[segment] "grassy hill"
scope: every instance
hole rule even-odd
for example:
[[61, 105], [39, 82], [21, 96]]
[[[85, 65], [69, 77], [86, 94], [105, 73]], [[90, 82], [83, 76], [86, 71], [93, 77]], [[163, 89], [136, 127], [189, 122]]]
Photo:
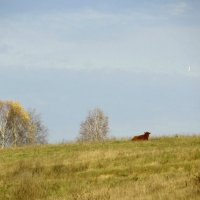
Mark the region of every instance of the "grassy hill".
[[182, 136], [178, 137], [167, 137], [155, 138], [145, 142], [134, 142], [122, 140], [118, 141], [108, 141], [104, 143], [81, 143], [38, 146], [6, 149], [0, 150], [0, 199], [5, 200], [11, 199], [14, 200], [36, 200], [34, 199], [62, 200], [121, 200], [144, 199], [149, 200], [178, 199], [183, 200], [196, 199], [200, 199], [200, 136]]

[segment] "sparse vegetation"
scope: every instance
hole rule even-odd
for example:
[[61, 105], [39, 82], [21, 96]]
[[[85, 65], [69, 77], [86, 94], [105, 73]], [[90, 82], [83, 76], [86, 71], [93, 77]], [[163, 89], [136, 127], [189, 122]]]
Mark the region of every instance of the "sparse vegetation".
[[80, 143], [56, 145], [48, 145], [16, 148], [4, 149], [0, 150], [0, 199], [9, 200], [30, 200], [34, 199], [61, 200], [122, 200], [143, 199], [147, 200], [154, 199], [161, 200], [166, 199], [187, 200], [200, 199], [200, 136], [180, 136], [178, 137], [171, 137], [151, 138], [150, 141], [142, 142], [133, 142], [126, 140], [116, 141], [107, 141], [103, 143]]

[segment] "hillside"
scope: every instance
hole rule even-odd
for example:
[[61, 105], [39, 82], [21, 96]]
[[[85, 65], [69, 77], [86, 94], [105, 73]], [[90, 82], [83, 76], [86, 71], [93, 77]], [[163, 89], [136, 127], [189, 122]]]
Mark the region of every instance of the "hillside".
[[118, 141], [108, 141], [104, 143], [81, 143], [25, 147], [0, 150], [0, 199], [5, 200], [33, 200], [37, 199], [60, 200], [123, 200], [142, 199], [149, 200], [178, 199], [182, 200], [195, 199], [200, 199], [200, 136], [180, 136], [176, 137], [168, 137], [154, 138], [149, 141], [143, 142], [134, 142], [122, 140]]

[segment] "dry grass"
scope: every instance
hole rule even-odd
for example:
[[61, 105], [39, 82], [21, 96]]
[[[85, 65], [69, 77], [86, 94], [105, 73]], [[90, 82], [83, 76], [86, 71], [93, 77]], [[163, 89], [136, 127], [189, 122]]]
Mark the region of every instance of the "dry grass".
[[149, 141], [142, 142], [120, 141], [108, 141], [104, 143], [82, 143], [40, 146], [21, 148], [0, 150], [0, 199], [7, 200], [33, 200], [37, 199], [58, 200], [127, 200], [135, 199], [142, 200], [151, 200], [156, 199], [161, 200], [174, 199], [187, 200], [200, 199], [200, 136], [181, 136], [179, 137], [169, 137], [155, 138]]

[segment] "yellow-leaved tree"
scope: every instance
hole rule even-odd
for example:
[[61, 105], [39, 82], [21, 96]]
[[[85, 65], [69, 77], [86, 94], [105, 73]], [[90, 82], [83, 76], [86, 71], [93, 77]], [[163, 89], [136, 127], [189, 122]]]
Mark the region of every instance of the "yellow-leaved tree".
[[[33, 115], [24, 109], [24, 108], [19, 102], [13, 101], [0, 101], [0, 143], [2, 148], [12, 146], [17, 146], [37, 143], [36, 138], [38, 137], [37, 134], [41, 134], [41, 132], [38, 133], [38, 125], [33, 118]], [[47, 130], [46, 128], [45, 131]]]

